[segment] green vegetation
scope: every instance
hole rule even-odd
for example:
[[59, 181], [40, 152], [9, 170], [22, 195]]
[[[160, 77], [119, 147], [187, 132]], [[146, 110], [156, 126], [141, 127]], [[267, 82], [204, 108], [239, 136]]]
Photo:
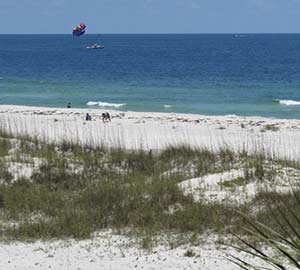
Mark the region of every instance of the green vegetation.
[[[144, 239], [143, 246], [147, 246], [152, 234], [165, 230], [180, 232], [202, 232], [207, 229], [223, 230], [224, 221], [236, 219], [232, 208], [221, 205], [210, 205], [195, 203], [191, 197], [183, 195], [177, 184], [182, 180], [216, 171], [224, 170], [231, 167], [234, 159], [231, 151], [223, 150], [216, 154], [210, 152], [206, 150], [194, 150], [184, 146], [175, 148], [171, 147], [159, 153], [154, 153], [140, 150], [132, 151], [121, 149], [92, 148], [71, 144], [66, 142], [59, 145], [48, 144], [27, 138], [18, 138], [18, 147], [12, 158], [22, 162], [22, 157], [26, 152], [26, 162], [28, 162], [28, 154], [32, 158], [39, 158], [42, 162], [33, 172], [29, 179], [23, 177], [13, 181], [7, 170], [0, 170], [0, 177], [6, 180], [0, 186], [0, 199], [2, 222], [6, 224], [15, 224], [15, 226], [6, 226], [1, 232], [2, 238], [25, 240], [29, 239], [70, 237], [81, 238], [87, 238], [95, 231], [106, 228], [127, 229], [149, 236]], [[1, 155], [6, 156], [7, 152]]]
[[194, 251], [190, 249], [188, 249], [184, 254], [184, 256], [189, 257], [195, 257], [196, 255]]
[[227, 182], [227, 180], [220, 183], [219, 184], [219, 185], [229, 188], [233, 188], [239, 186], [245, 185], [247, 183], [246, 179], [242, 177], [238, 177], [238, 178], [232, 180], [228, 180]]
[[[202, 200], [196, 203], [191, 196], [184, 195], [177, 183], [187, 179], [204, 176], [208, 174], [243, 168], [246, 176], [222, 182], [223, 188], [239, 187], [256, 179], [260, 181], [271, 180], [277, 175], [276, 165], [300, 169], [299, 163], [270, 159], [260, 154], [235, 153], [227, 148], [214, 152], [204, 149], [195, 149], [185, 146], [170, 147], [161, 151], [126, 150], [121, 148], [108, 149], [104, 147], [94, 148], [66, 142], [59, 144], [51, 144], [27, 137], [14, 138], [8, 134], [1, 133], [0, 144], [0, 236], [2, 240], [28, 240], [72, 237], [77, 238], [89, 238], [96, 231], [109, 228], [140, 236], [142, 248], [150, 248], [154, 237], [162, 232], [174, 232], [186, 236], [186, 240], [194, 245], [199, 237], [208, 231], [222, 235], [230, 232], [245, 234], [244, 229], [249, 222], [236, 212], [241, 212], [249, 218], [254, 218], [273, 228], [280, 228], [277, 221], [283, 221], [285, 217], [272, 214], [280, 198], [290, 198], [282, 193], [276, 200], [267, 192], [260, 192], [250, 203], [230, 205], [225, 202], [219, 203], [206, 202]], [[15, 177], [9, 170], [10, 162], [25, 163], [32, 167], [33, 171], [30, 177]], [[288, 202], [297, 206], [295, 199], [289, 199]], [[188, 251], [186, 256], [193, 255]], [[251, 237], [250, 232], [245, 233]]]
[[274, 132], [279, 131], [280, 128], [278, 126], [269, 124], [267, 125], [265, 125], [261, 130], [261, 132], [272, 131]]
[[[260, 198], [256, 200], [265, 200], [266, 196], [270, 198], [270, 200], [267, 204], [269, 208], [264, 211], [260, 212], [256, 219], [240, 214], [245, 220], [247, 224], [244, 231], [252, 237], [248, 238], [237, 236], [239, 246], [234, 246], [237, 250], [252, 256], [261, 261], [254, 265], [249, 261], [231, 255], [231, 261], [237, 265], [242, 269], [249, 270], [269, 269], [272, 270], [279, 269], [283, 270], [290, 269], [300, 269], [299, 257], [300, 251], [299, 243], [300, 243], [300, 201], [299, 199], [300, 191], [298, 187], [289, 194], [281, 195], [277, 193], [260, 194]], [[266, 218], [269, 218], [270, 222], [268, 223], [265, 222]], [[259, 246], [257, 242], [264, 244]]]

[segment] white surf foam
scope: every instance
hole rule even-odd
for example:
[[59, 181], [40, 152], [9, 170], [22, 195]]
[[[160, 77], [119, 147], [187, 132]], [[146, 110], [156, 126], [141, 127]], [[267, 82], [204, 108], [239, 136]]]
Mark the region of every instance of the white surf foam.
[[86, 105], [91, 106], [107, 107], [114, 107], [116, 108], [121, 107], [126, 105], [127, 104], [122, 104], [112, 103], [97, 101], [99, 102], [94, 101], [90, 101], [86, 103], [88, 104]]
[[280, 104], [288, 106], [298, 106], [300, 105], [300, 101], [288, 100], [284, 100], [276, 99], [276, 103], [277, 102]]
[[166, 104], [165, 103], [164, 108], [172, 108], [174, 106]]

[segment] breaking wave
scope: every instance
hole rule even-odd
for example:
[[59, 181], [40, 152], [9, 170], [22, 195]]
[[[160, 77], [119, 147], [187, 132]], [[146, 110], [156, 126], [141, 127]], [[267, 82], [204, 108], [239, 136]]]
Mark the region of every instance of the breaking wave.
[[91, 106], [108, 107], [113, 107], [118, 108], [126, 105], [125, 103], [123, 104], [112, 103], [97, 101], [99, 102], [94, 101], [90, 101], [86, 103], [88, 104], [86, 105]]
[[280, 104], [288, 106], [300, 106], [300, 101], [288, 100], [284, 100], [276, 99], [275, 101]]

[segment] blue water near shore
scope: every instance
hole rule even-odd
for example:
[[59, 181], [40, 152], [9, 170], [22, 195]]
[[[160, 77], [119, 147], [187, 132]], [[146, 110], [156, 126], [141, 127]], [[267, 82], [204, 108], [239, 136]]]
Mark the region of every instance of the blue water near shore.
[[[185, 35], [86, 35], [76, 39], [70, 35], [0, 35], [0, 104], [30, 105], [56, 107], [65, 107], [67, 102], [71, 102], [73, 107], [90, 108], [112, 108], [122, 110], [194, 113], [213, 115], [254, 115], [284, 118], [300, 118], [300, 35], [295, 34], [273, 35], [240, 34], [214, 35]], [[94, 50], [85, 48], [94, 43], [104, 44], [106, 49]]]

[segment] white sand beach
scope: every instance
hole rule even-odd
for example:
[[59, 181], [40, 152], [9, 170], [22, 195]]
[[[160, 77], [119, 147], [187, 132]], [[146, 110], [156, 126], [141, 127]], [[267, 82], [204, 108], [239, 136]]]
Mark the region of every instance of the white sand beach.
[[[300, 155], [300, 120], [290, 120], [255, 117], [243, 117], [231, 115], [227, 116], [210, 116], [170, 113], [134, 112], [109, 111], [113, 121], [104, 123], [100, 118], [103, 109], [75, 109], [53, 108], [0, 105], [0, 127], [14, 134], [25, 134], [52, 141], [59, 141], [66, 140], [95, 146], [100, 145], [111, 147], [124, 147], [128, 149], [134, 149], [141, 148], [146, 150], [153, 149], [161, 149], [173, 145], [187, 144], [193, 147], [205, 147], [211, 150], [227, 147], [238, 151], [245, 150], [251, 152], [263, 150], [271, 155], [283, 158], [298, 159]], [[92, 121], [85, 121], [85, 113], [92, 115]]]
[[[78, 241], [74, 240], [63, 240], [47, 242], [23, 243], [0, 244], [0, 269], [10, 270], [15, 269], [48, 269], [63, 270], [67, 269], [78, 270], [128, 270], [137, 269], [154, 270], [158, 269], [187, 270], [238, 270], [239, 268], [228, 260], [227, 254], [231, 254], [235, 256], [242, 256], [236, 251], [220, 246], [216, 246], [212, 241], [217, 239], [211, 238], [207, 243], [200, 246], [181, 246], [173, 249], [163, 246], [158, 246], [149, 251], [140, 249], [135, 240], [125, 236], [115, 235], [109, 231], [105, 231], [100, 233], [91, 240]], [[245, 258], [258, 266], [258, 261], [244, 255]], [[193, 256], [187, 256], [186, 253], [189, 250], [193, 252]]]

